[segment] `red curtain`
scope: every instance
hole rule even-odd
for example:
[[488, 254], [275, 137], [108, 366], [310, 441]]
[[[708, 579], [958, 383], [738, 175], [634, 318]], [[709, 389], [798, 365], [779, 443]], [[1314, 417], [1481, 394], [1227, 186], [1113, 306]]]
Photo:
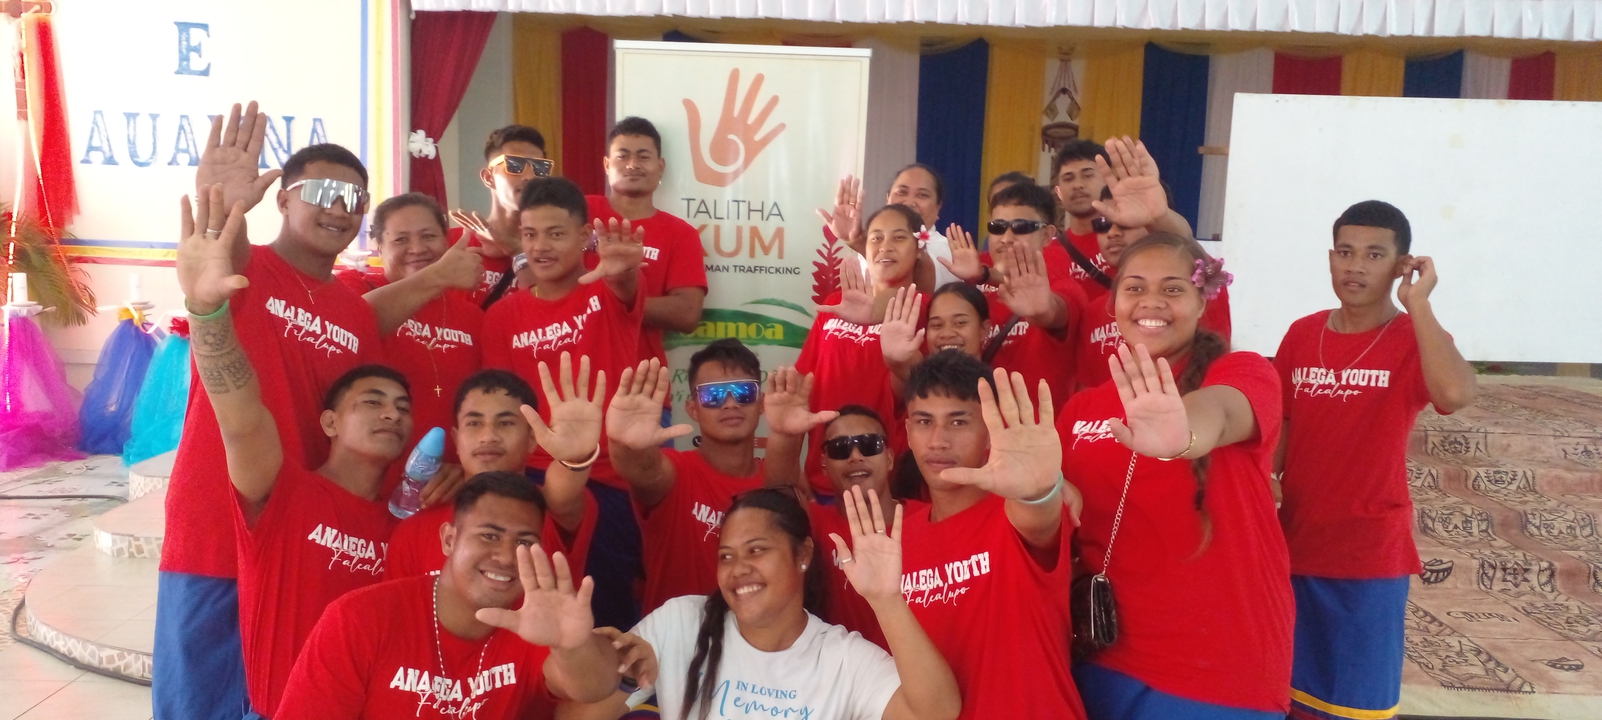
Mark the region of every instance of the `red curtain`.
[[1511, 65], [1508, 93], [1508, 100], [1552, 100], [1554, 96], [1555, 72], [1555, 53], [1548, 52], [1540, 55], [1513, 59]]
[[575, 182], [586, 194], [605, 195], [607, 190], [606, 178], [601, 162], [607, 151], [605, 139], [609, 129], [606, 124], [610, 45], [610, 38], [605, 34], [589, 28], [577, 28], [562, 33], [562, 156], [565, 167], [557, 169], [557, 173]]
[[78, 211], [62, 79], [52, 19], [48, 14], [30, 13], [22, 16], [22, 43], [16, 68], [19, 83], [25, 91], [19, 110], [26, 113], [29, 150], [33, 164], [18, 182], [23, 188], [23, 207], [13, 209], [20, 214], [30, 214], [48, 229], [59, 230], [67, 226]]
[[1341, 95], [1342, 58], [1338, 56], [1323, 58], [1307, 58], [1275, 53], [1272, 93], [1286, 94]]
[[[473, 75], [496, 17], [496, 13], [463, 11], [435, 12], [418, 11], [414, 15], [411, 25], [411, 81], [412, 95], [411, 114], [412, 130], [421, 130], [430, 138], [437, 139], [448, 126], [458, 107]], [[431, 195], [448, 208], [441, 158], [413, 157], [410, 163], [410, 190]]]

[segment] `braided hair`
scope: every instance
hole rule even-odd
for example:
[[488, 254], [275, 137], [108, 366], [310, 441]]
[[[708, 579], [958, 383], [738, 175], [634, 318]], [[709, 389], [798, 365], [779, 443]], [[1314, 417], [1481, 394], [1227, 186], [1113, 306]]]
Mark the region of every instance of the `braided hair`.
[[[700, 720], [708, 718], [718, 683], [718, 672], [722, 658], [727, 615], [730, 609], [721, 589], [715, 589], [706, 597], [702, 622], [697, 633], [694, 653], [686, 675], [681, 717], [689, 718], [693, 707], [700, 703]], [[808, 512], [792, 492], [777, 488], [761, 488], [738, 495], [724, 515], [723, 528], [738, 511], [749, 509], [767, 511], [775, 528], [789, 537], [793, 552], [799, 554], [803, 546], [812, 536]], [[820, 548], [814, 545], [811, 557], [803, 559], [807, 564], [803, 582], [803, 606], [810, 614], [822, 616], [826, 611], [825, 581]]]
[[[1193, 279], [1205, 302], [1211, 287], [1227, 283], [1227, 276], [1222, 269], [1222, 262], [1213, 259], [1194, 238], [1159, 231], [1128, 245], [1121, 255], [1118, 274], [1113, 286], [1117, 288], [1133, 258], [1143, 252], [1159, 249], [1165, 249], [1179, 254], [1192, 262], [1199, 269]], [[1184, 368], [1175, 379], [1178, 392], [1183, 396], [1200, 388], [1212, 363], [1231, 351], [1227, 340], [1217, 333], [1198, 326], [1192, 340]], [[1196, 481], [1195, 507], [1201, 517], [1202, 539], [1197, 551], [1198, 555], [1210, 542], [1212, 531], [1211, 519], [1204, 506], [1210, 459], [1208, 455], [1189, 461]]]

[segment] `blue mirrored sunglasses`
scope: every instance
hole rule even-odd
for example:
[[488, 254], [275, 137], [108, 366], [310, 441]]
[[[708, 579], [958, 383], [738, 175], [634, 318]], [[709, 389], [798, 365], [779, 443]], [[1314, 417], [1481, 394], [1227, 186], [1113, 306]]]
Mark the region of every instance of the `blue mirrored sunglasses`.
[[756, 402], [760, 384], [754, 380], [741, 380], [705, 383], [695, 386], [697, 402], [704, 408], [715, 409], [723, 406], [730, 396], [734, 397], [737, 404], [743, 406]]

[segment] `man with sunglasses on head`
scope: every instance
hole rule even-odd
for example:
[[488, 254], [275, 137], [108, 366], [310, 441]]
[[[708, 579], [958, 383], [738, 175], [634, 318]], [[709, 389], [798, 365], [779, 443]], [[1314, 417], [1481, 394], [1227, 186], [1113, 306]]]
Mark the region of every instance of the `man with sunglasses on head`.
[[[322, 424], [324, 393], [346, 372], [375, 359], [380, 336], [371, 307], [331, 275], [337, 258], [356, 235], [368, 202], [366, 169], [347, 149], [331, 144], [312, 145], [295, 152], [280, 171], [258, 169], [268, 117], [253, 103], [215, 118], [197, 173], [197, 188], [221, 187], [218, 219], [237, 206], [242, 212], [259, 203], [275, 179], [282, 182], [275, 201], [283, 219], [276, 241], [258, 246], [246, 241], [242, 224], [227, 258], [242, 285], [225, 309], [232, 319], [243, 354], [261, 375], [263, 401], [282, 432], [286, 465], [315, 469], [325, 463], [330, 448]], [[216, 412], [197, 374], [167, 495], [167, 530], [161, 559], [153, 674], [153, 711], [158, 718], [239, 718], [246, 703], [233, 505], [236, 501]], [[180, 274], [194, 257], [179, 257]], [[214, 240], [221, 234], [200, 229]]]
[[998, 191], [992, 201], [989, 226], [990, 251], [979, 254], [970, 237], [958, 230], [952, 233], [952, 270], [965, 281], [977, 285], [985, 294], [993, 327], [980, 358], [1023, 374], [1031, 389], [1045, 380], [1059, 406], [1071, 393], [1075, 376], [1072, 326], [1088, 299], [1067, 271], [1071, 263], [1064, 248], [1052, 241], [1056, 228], [1049, 222], [1055, 209], [1049, 191], [1031, 182], [1020, 182]]
[[644, 228], [645, 260], [640, 291], [646, 296], [638, 359], [656, 359], [666, 365], [663, 330], [692, 333], [699, 324], [708, 287], [699, 232], [685, 220], [654, 207], [654, 194], [660, 185], [665, 170], [660, 135], [650, 120], [629, 116], [619, 121], [608, 133], [608, 155], [603, 159], [610, 195], [586, 197], [592, 219], [604, 222], [628, 220], [637, 228]]
[[554, 162], [546, 158], [546, 140], [540, 131], [532, 127], [514, 124], [492, 131], [484, 146], [485, 166], [479, 173], [480, 181], [490, 190], [491, 207], [487, 219], [474, 211], [455, 210], [450, 215], [461, 227], [451, 229], [448, 238], [452, 246], [464, 235], [469, 237], [468, 246], [478, 248], [483, 261], [484, 272], [480, 283], [468, 293], [468, 300], [485, 309], [505, 295], [516, 283], [516, 258], [521, 255], [518, 204], [522, 189], [530, 179], [554, 175]]
[[689, 424], [663, 429], [657, 423], [669, 390], [671, 371], [652, 358], [625, 372], [605, 417], [613, 466], [627, 482], [640, 519], [645, 565], [644, 613], [648, 614], [673, 597], [707, 594], [717, 588], [717, 551], [722, 518], [737, 494], [764, 486], [763, 461], [755, 456], [755, 433], [762, 416], [759, 359], [737, 339], [720, 339], [691, 356], [688, 378], [693, 390], [684, 410], [701, 430], [694, 450], [663, 449], [662, 442], [693, 432]]

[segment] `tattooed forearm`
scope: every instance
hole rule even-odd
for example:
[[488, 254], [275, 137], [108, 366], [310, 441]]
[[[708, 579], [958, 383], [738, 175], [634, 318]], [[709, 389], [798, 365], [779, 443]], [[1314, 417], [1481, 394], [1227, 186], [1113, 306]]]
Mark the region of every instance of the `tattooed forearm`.
[[232, 318], [225, 315], [215, 319], [192, 322], [192, 349], [199, 376], [208, 393], [215, 396], [230, 393], [244, 388], [255, 379], [254, 369], [235, 335]]

